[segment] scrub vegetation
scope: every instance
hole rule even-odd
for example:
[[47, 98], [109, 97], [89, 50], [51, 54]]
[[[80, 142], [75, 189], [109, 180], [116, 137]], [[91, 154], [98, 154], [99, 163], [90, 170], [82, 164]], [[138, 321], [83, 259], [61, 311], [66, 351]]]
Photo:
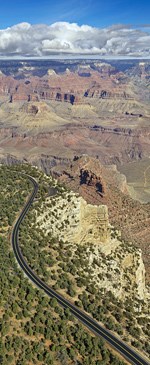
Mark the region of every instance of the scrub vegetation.
[[[59, 306], [56, 299], [45, 296], [43, 292], [32, 285], [17, 265], [10, 242], [12, 225], [22, 208], [33, 187], [30, 181], [25, 174], [29, 174], [36, 178], [39, 184], [39, 190], [33, 206], [22, 223], [19, 235], [20, 244], [27, 261], [35, 272], [44, 280], [50, 283], [56, 289], [73, 300], [76, 304], [92, 314], [97, 320], [102, 321], [109, 328], [118, 332], [123, 333], [122, 327], [124, 310], [110, 292], [105, 300], [104, 293], [100, 293], [96, 286], [88, 285], [87, 277], [80, 275], [80, 267], [86, 267], [86, 260], [82, 248], [78, 247], [76, 261], [71, 263], [71, 246], [51, 236], [46, 237], [40, 227], [35, 229], [35, 207], [38, 212], [44, 200], [50, 195], [52, 187], [57, 189], [57, 194], [64, 194], [64, 188], [51, 178], [47, 177], [36, 169], [28, 165], [17, 165], [12, 167], [0, 166], [0, 267], [0, 330], [1, 334], [0, 345], [0, 364], [5, 365], [30, 365], [35, 364], [39, 365], [60, 364], [65, 365], [69, 364], [82, 365], [106, 365], [112, 364], [121, 365], [125, 363], [112, 352], [102, 339], [96, 337], [91, 333], [72, 316], [69, 310]], [[132, 309], [128, 302], [126, 313], [131, 334], [135, 339], [134, 345], [148, 351], [148, 343], [139, 341], [140, 329], [136, 328], [132, 316]], [[144, 330], [147, 326], [145, 318], [139, 317], [140, 324]], [[47, 247], [52, 248], [49, 252]]]

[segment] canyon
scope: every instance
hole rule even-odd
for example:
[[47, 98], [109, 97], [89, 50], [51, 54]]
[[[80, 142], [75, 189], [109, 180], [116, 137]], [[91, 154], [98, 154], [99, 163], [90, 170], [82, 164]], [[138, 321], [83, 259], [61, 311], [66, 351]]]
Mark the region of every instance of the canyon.
[[150, 277], [148, 249], [150, 241], [150, 220], [149, 211], [150, 193], [149, 162], [150, 140], [150, 61], [141, 62], [135, 61], [120, 61], [80, 60], [72, 61], [67, 61], [28, 61], [0, 62], [0, 162], [9, 164], [18, 163], [30, 163], [37, 166], [48, 174], [52, 174], [61, 182], [80, 195], [88, 204], [96, 206], [107, 205], [110, 224], [120, 231], [124, 240], [133, 242], [137, 249], [141, 248], [146, 269], [146, 279], [148, 283]]
[[5, 69], [3, 65], [0, 77], [0, 151], [1, 155], [8, 153], [20, 158], [34, 159], [34, 156], [49, 155], [61, 156], [65, 158], [72, 158], [76, 155], [87, 153], [91, 156], [98, 156], [103, 163], [124, 163], [149, 157], [150, 141], [149, 137], [150, 133], [149, 78], [149, 68], [138, 65], [133, 65], [132, 74], [135, 69], [139, 78], [129, 75], [130, 68], [123, 72], [119, 63], [117, 68], [107, 62], [78, 62], [74, 65], [70, 61], [70, 68], [65, 68], [65, 62], [63, 72], [56, 71], [47, 67], [45, 75], [40, 76], [35, 74], [35, 70], [40, 68], [22, 62], [19, 66], [4, 74]]

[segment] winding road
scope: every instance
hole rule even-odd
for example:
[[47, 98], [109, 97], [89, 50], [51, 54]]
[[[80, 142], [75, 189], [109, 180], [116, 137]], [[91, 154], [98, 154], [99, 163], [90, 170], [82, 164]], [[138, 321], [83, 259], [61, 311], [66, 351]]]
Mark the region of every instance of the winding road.
[[18, 263], [21, 268], [27, 276], [37, 287], [41, 289], [50, 297], [56, 298], [59, 304], [65, 308], [69, 308], [71, 313], [87, 327], [96, 335], [101, 337], [109, 343], [109, 345], [122, 355], [123, 357], [131, 363], [137, 365], [150, 365], [150, 362], [146, 359], [117, 337], [111, 332], [103, 327], [97, 322], [88, 315], [73, 304], [58, 293], [50, 287], [37, 276], [32, 270], [27, 263], [25, 259], [22, 254], [21, 250], [19, 246], [19, 227], [24, 218], [28, 211], [33, 201], [36, 196], [38, 189], [38, 184], [34, 178], [30, 176], [28, 176], [33, 185], [34, 189], [29, 198], [21, 213], [14, 226], [11, 237], [13, 250]]

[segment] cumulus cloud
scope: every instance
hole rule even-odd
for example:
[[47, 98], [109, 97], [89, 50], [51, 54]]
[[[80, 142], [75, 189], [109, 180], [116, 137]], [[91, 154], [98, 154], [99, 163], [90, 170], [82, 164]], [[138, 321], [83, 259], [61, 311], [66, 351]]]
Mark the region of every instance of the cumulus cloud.
[[85, 25], [80, 26], [75, 23], [59, 22], [49, 25], [41, 24], [33, 25], [25, 22], [0, 30], [0, 57], [49, 57], [53, 55], [61, 55], [68, 56], [75, 55], [104, 56], [112, 57], [113, 56], [120, 57], [118, 56], [131, 57], [150, 57], [150, 32], [145, 30], [139, 28], [136, 29], [130, 25], [117, 24], [106, 28], [102, 28], [102, 29]]

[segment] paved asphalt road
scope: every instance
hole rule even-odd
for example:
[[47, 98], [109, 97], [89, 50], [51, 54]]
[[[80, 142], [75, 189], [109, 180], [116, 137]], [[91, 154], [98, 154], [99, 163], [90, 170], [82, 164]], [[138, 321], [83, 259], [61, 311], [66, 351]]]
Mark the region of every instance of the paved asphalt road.
[[36, 286], [44, 291], [49, 297], [53, 297], [57, 299], [58, 303], [65, 308], [69, 308], [71, 313], [77, 318], [96, 335], [101, 337], [105, 340], [118, 352], [123, 355], [123, 357], [133, 364], [140, 365], [150, 365], [150, 362], [139, 354], [125, 343], [112, 334], [111, 332], [103, 327], [93, 319], [69, 301], [59, 294], [40, 279], [32, 270], [28, 265], [24, 258], [20, 249], [19, 244], [18, 233], [19, 227], [30, 207], [37, 193], [38, 189], [38, 185], [35, 179], [30, 176], [28, 176], [32, 183], [33, 183], [34, 189], [14, 226], [12, 233], [12, 244], [15, 256], [20, 266], [24, 272], [28, 277]]

